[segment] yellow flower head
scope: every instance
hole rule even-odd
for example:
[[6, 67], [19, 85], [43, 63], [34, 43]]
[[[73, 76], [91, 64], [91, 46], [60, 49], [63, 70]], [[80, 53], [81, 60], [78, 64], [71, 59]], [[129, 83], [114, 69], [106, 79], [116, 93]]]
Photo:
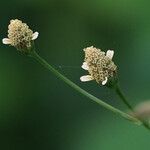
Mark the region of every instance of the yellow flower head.
[[88, 71], [89, 73], [89, 75], [87, 75], [83, 76], [79, 79], [84, 82], [87, 81], [96, 80], [96, 82], [101, 84], [104, 85], [107, 83], [108, 79], [114, 76], [114, 73], [116, 73], [117, 67], [112, 60], [114, 53], [114, 51], [112, 50], [108, 50], [105, 56], [105, 52], [101, 51], [101, 50], [96, 48], [92, 46], [84, 49], [85, 54], [85, 58], [83, 63], [82, 68]]
[[36, 39], [37, 38], [39, 33], [37, 32], [33, 33], [33, 32], [25, 22], [24, 24], [21, 20], [15, 19], [16, 20], [11, 20], [9, 25], [8, 28], [8, 38], [5, 38], [2, 40], [3, 44], [10, 44], [10, 45], [15, 47], [16, 48], [21, 51], [25, 51], [30, 49], [32, 45], [32, 41]]

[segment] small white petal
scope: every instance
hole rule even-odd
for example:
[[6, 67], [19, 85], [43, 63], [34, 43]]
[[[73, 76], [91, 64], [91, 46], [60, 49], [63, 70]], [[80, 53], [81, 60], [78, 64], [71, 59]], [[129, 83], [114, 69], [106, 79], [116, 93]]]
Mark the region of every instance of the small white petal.
[[38, 32], [34, 32], [36, 33], [33, 33], [32, 38], [32, 40], [34, 40], [38, 38], [39, 33]]
[[85, 75], [85, 76], [80, 77], [80, 80], [83, 82], [89, 81], [93, 80], [93, 77], [89, 75]]
[[95, 47], [91, 46], [89, 47], [83, 49], [83, 50], [85, 53], [87, 49], [90, 50], [88, 49], [93, 49]]
[[107, 83], [108, 79], [106, 76], [104, 81], [102, 81], [102, 85], [105, 85]]
[[3, 44], [11, 44], [11, 40], [8, 38], [3, 38], [2, 41]]
[[88, 67], [87, 62], [84, 62], [81, 67], [85, 70], [88, 70], [89, 69], [89, 65]]
[[111, 60], [113, 58], [114, 52], [113, 50], [109, 50], [106, 52], [106, 56], [110, 58]]

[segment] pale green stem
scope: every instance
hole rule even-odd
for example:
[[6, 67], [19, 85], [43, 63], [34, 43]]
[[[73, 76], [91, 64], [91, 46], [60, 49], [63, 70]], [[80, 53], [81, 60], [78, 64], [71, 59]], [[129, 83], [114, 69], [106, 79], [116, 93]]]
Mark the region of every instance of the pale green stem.
[[[130, 110], [133, 112], [134, 112], [134, 110], [132, 106], [128, 101], [121, 89], [119, 85], [119, 84], [118, 82], [115, 88], [115, 90], [116, 92], [123, 102], [129, 109]], [[143, 120], [141, 120], [142, 123], [144, 127], [145, 127], [150, 130], [150, 127], [148, 123]]]
[[42, 65], [49, 70], [55, 75], [71, 87], [77, 91], [81, 94], [87, 97], [98, 104], [102, 106], [108, 110], [117, 114], [123, 117], [124, 118], [129, 120], [137, 124], [141, 124], [141, 121], [138, 119], [132, 116], [127, 114], [128, 113], [125, 113], [118, 109], [104, 102], [91, 94], [84, 90], [74, 83], [60, 73], [49, 64], [34, 51], [31, 52], [29, 56], [33, 57], [35, 59]]

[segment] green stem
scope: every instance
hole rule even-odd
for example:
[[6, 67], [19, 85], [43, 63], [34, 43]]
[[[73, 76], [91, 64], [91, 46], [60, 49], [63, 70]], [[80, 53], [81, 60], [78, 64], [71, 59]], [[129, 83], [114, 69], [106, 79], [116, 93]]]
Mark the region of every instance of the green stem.
[[141, 121], [138, 119], [132, 116], [127, 114], [116, 108], [106, 103], [99, 99], [87, 92], [71, 81], [56, 70], [42, 58], [34, 51], [31, 52], [29, 56], [33, 57], [35, 59], [42, 65], [49, 70], [55, 75], [71, 87], [83, 95], [87, 97], [98, 104], [102, 106], [108, 110], [109, 110], [117, 114], [118, 114], [124, 118], [129, 120], [137, 124], [141, 124]]
[[[134, 110], [132, 106], [128, 101], [122, 91], [118, 83], [117, 84], [115, 88], [115, 90], [118, 95], [126, 106], [133, 112], [134, 112]], [[141, 121], [144, 127], [148, 129], [149, 131], [150, 129], [150, 127], [148, 123], [142, 120]]]
[[148, 123], [144, 121], [141, 120], [141, 121], [143, 125], [143, 126], [149, 130], [150, 130], [150, 127]]
[[130, 105], [122, 91], [121, 90], [120, 86], [117, 84], [115, 90], [118, 95], [128, 108], [133, 111], [133, 109], [131, 105], [131, 103]]

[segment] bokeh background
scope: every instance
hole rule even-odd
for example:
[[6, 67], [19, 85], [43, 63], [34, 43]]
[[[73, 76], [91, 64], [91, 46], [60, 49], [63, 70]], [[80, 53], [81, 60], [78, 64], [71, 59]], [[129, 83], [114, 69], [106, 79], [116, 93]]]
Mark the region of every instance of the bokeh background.
[[[120, 80], [123, 89], [133, 105], [150, 98], [150, 42], [150, 2], [146, 0], [59, 0], [11, 0], [9, 1], [1, 1], [0, 8], [0, 39], [7, 37], [7, 28], [10, 19], [18, 18], [27, 23], [34, 31], [38, 31], [40, 35], [36, 42], [37, 52], [43, 57], [52, 65], [71, 80], [89, 92], [107, 102], [121, 109], [126, 110], [126, 108], [115, 94], [113, 90], [112, 91], [93, 82], [83, 83], [79, 81], [79, 77], [87, 73], [80, 68], [84, 57], [83, 48], [93, 45], [105, 51], [108, 49], [114, 49], [115, 53], [114, 62], [118, 65]], [[0, 140], [0, 150], [48, 150], [52, 149], [57, 150], [114, 150], [118, 149], [127, 150], [147, 150], [150, 145], [150, 132], [144, 128], [136, 126], [92, 102], [69, 87], [44, 68], [34, 60], [28, 57], [22, 55], [15, 50], [15, 48], [0, 44]]]

